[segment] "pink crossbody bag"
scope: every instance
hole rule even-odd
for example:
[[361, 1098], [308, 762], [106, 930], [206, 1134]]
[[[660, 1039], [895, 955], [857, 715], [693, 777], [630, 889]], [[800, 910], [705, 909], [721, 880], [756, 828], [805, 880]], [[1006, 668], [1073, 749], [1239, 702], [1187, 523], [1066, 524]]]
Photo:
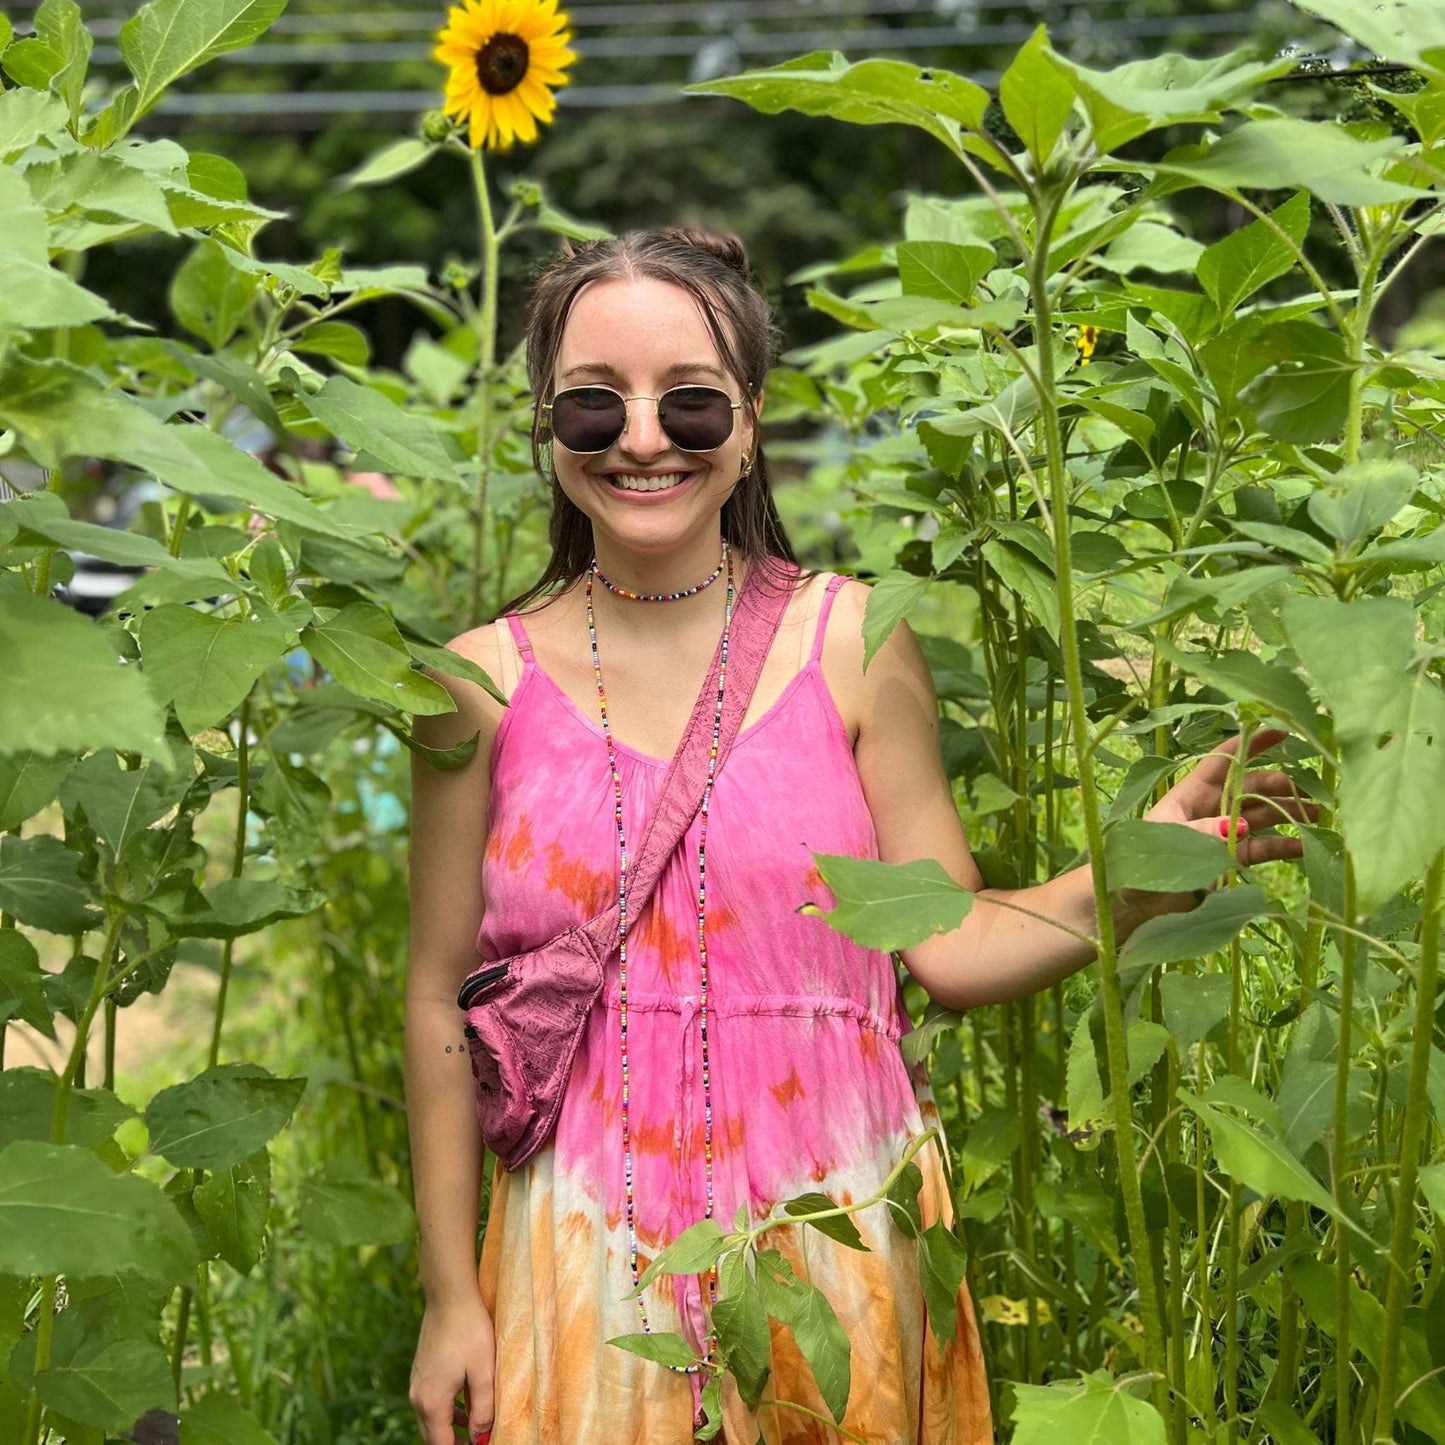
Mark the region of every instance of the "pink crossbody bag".
[[[547, 1143], [554, 1131], [575, 1055], [591, 1012], [602, 991], [605, 964], [617, 950], [620, 909], [615, 902], [608, 909], [537, 948], [503, 959], [485, 962], [462, 982], [457, 1001], [464, 1014], [477, 1115], [483, 1139], [509, 1172], [521, 1168]], [[721, 648], [720, 643], [667, 774], [628, 881], [628, 917], [636, 920], [700, 807], [707, 776]], [[720, 771], [745, 714], [791, 593], [791, 587], [764, 582], [757, 567], [751, 569], [734, 606], [717, 762]]]

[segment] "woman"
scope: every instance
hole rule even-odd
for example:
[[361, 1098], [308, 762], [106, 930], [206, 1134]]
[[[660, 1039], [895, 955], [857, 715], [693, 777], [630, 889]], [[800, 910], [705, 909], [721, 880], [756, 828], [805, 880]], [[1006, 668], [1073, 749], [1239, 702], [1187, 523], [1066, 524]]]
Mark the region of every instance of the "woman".
[[[427, 1445], [451, 1441], [454, 1424], [498, 1445], [595, 1440], [675, 1445], [692, 1437], [701, 1382], [605, 1343], [642, 1327], [706, 1340], [710, 1281], [669, 1276], [629, 1299], [644, 1261], [700, 1217], [762, 1219], [777, 1202], [814, 1189], [844, 1200], [868, 1198], [937, 1112], [897, 1049], [903, 1017], [890, 957], [858, 947], [797, 907], [825, 897], [812, 852], [939, 862], [981, 900], [958, 930], [904, 951], [904, 966], [938, 1000], [957, 1009], [1022, 997], [1087, 964], [1095, 910], [1087, 868], [1018, 892], [984, 891], [942, 769], [931, 677], [906, 625], [863, 668], [864, 585], [796, 571], [769, 492], [757, 427], [774, 331], [737, 242], [675, 229], [593, 243], [553, 264], [536, 287], [528, 338], [539, 464], [554, 477], [553, 557], [541, 581], [499, 622], [459, 636], [451, 646], [489, 672], [511, 699], [505, 710], [480, 688], [447, 677], [457, 714], [417, 722], [423, 741], [442, 747], [481, 732], [474, 760], [454, 773], [415, 768], [411, 963], [407, 999], [407, 1083], [426, 1305], [410, 1392]], [[477, 962], [533, 948], [617, 898], [620, 854], [638, 839], [740, 589], [753, 569], [792, 592], [733, 751], [715, 779], [705, 838], [697, 819], [614, 958], [573, 1067], [553, 1143], [515, 1174], [496, 1174], [479, 1273], [474, 1251], [481, 1151], [456, 991]], [[869, 1441], [977, 1445], [992, 1438], [978, 1338], [966, 1290], [960, 1292], [956, 1341], [943, 1347], [926, 1328], [913, 1245], [879, 1206], [854, 1217], [871, 1250], [859, 1254], [817, 1234], [777, 1242], [828, 1296], [852, 1342], [852, 1391], [844, 1425]], [[1299, 842], [1252, 832], [1299, 812], [1282, 773], [1251, 774], [1238, 847], [1243, 863], [1297, 855]], [[1150, 815], [1210, 831], [1218, 826], [1230, 744], [1175, 786]], [[726, 1440], [836, 1440], [818, 1418], [768, 1402], [753, 1417], [725, 1386]], [[774, 1330], [770, 1398], [825, 1410], [789, 1332]], [[925, 1224], [950, 1213], [939, 1150], [921, 1152]], [[1194, 895], [1145, 895], [1119, 904], [1122, 934], [1147, 915], [1195, 906]]]

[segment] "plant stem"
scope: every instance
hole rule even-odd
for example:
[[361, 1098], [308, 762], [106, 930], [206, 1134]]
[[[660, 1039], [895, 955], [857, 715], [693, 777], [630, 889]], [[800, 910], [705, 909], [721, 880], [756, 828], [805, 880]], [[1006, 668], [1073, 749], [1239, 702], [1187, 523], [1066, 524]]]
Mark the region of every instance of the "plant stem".
[[[1356, 942], [1353, 931], [1347, 931], [1340, 940], [1341, 980], [1339, 1042], [1336, 1066], [1334, 1113], [1333, 1170], [1336, 1199], [1343, 1211], [1350, 1156], [1348, 1145], [1348, 1095], [1355, 978]], [[1335, 1439], [1338, 1445], [1346, 1445], [1350, 1438], [1350, 1398], [1351, 1384], [1350, 1319], [1349, 1314], [1351, 1274], [1350, 1248], [1345, 1228], [1337, 1222], [1335, 1229], [1337, 1251], [1336, 1306]], [[1354, 873], [1349, 854], [1345, 854], [1344, 916], [1351, 929], [1357, 923]]]
[[1138, 1277], [1143, 1359], [1154, 1379], [1153, 1392], [1156, 1408], [1166, 1415], [1163, 1321], [1136, 1163], [1123, 1011], [1112, 909], [1104, 863], [1104, 837], [1090, 741], [1074, 605], [1067, 473], [1055, 386], [1052, 309], [1048, 286], [1048, 241], [1064, 190], [1055, 191], [1047, 198], [1037, 219], [1036, 244], [1029, 263], [1029, 284], [1034, 315], [1040, 408], [1052, 514], [1061, 644], [1079, 782], [1079, 800], [1091, 864], [1098, 935], [1097, 950], [1103, 1001], [1116, 1156], [1129, 1238]]
[[1445, 852], [1437, 854], [1426, 875], [1420, 931], [1421, 943], [1414, 1029], [1404, 1117], [1399, 1146], [1398, 1190], [1392, 1223], [1389, 1268], [1379, 1360], [1379, 1384], [1373, 1435], [1374, 1442], [1392, 1441], [1401, 1331], [1414, 1262], [1415, 1192], [1418, 1164], [1427, 1129], [1428, 1083], [1435, 1016], [1441, 927], [1442, 876], [1445, 872]]
[[476, 428], [477, 473], [473, 503], [473, 542], [470, 626], [478, 626], [482, 619], [482, 571], [484, 563], [488, 481], [491, 461], [497, 318], [499, 238], [494, 222], [487, 179], [480, 150], [470, 151], [471, 173], [478, 214], [482, 266], [481, 285], [481, 305], [476, 321], [479, 345], [476, 403]]

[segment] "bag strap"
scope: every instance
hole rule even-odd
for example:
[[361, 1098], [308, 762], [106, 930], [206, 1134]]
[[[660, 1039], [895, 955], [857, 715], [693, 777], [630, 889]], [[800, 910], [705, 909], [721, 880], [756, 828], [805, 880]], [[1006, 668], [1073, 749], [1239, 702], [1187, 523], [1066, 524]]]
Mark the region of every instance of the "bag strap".
[[[629, 915], [635, 919], [652, 894], [668, 860], [676, 850], [701, 806], [710, 760], [718, 672], [722, 662], [721, 638], [699, 695], [662, 784], [654, 809], [629, 873], [627, 896]], [[778, 580], [764, 579], [764, 567], [753, 565], [735, 603], [729, 642], [716, 770], [720, 771], [740, 728], [792, 592], [793, 569]], [[616, 904], [584, 925], [604, 957], [615, 948], [619, 913]]]

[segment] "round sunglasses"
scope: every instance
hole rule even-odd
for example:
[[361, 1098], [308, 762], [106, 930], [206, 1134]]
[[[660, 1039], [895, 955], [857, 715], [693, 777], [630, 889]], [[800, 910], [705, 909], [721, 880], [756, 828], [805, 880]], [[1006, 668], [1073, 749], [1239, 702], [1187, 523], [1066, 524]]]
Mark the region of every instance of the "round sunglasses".
[[693, 453], [711, 452], [722, 446], [732, 434], [740, 402], [735, 402], [720, 388], [703, 385], [684, 385], [671, 388], [659, 396], [626, 396], [607, 385], [588, 385], [564, 389], [540, 407], [543, 424], [549, 427], [553, 438], [569, 451], [580, 454], [600, 454], [615, 444], [625, 431], [628, 419], [627, 404], [635, 400], [654, 401], [659, 425], [671, 443], [680, 450]]

